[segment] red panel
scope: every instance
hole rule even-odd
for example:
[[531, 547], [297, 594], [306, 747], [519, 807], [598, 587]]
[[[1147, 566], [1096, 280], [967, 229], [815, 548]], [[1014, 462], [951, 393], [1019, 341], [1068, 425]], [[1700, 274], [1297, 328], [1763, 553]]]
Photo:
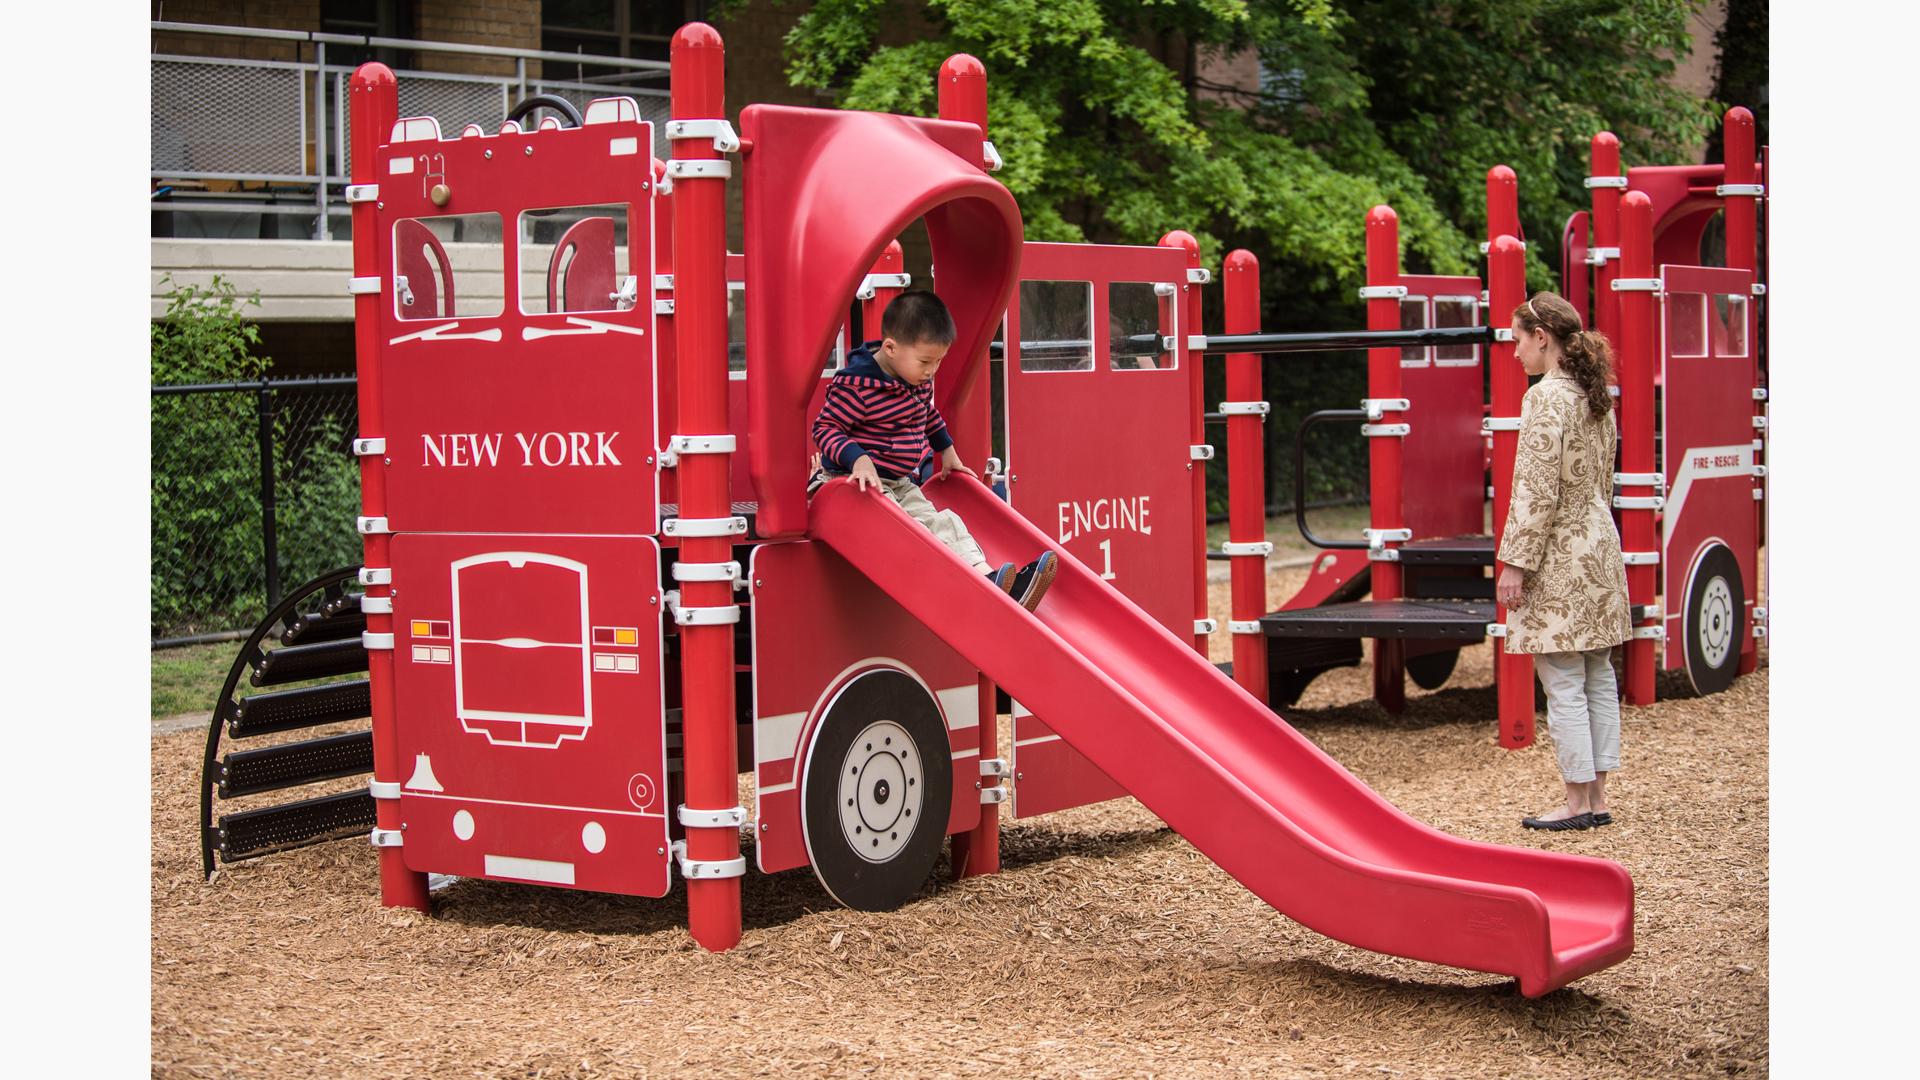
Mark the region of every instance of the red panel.
[[[1179, 298], [1186, 286], [1186, 252], [1177, 248], [1027, 243], [1022, 252], [1021, 281], [1085, 282], [1091, 291], [1086, 337], [1092, 353], [1090, 370], [1022, 370], [1022, 358], [1045, 340], [1081, 340], [1081, 330], [1037, 311], [1023, 314], [1024, 289], [1016, 289], [1009, 306], [1006, 358], [1007, 463], [1013, 508], [1176, 634], [1191, 636], [1195, 598], [1192, 576], [1192, 462], [1189, 456], [1189, 372], [1178, 367], [1115, 368], [1110, 358], [1111, 330], [1121, 319], [1110, 307], [1111, 283], [1160, 283], [1176, 291], [1160, 299], [1157, 333], [1182, 339], [1198, 329], [1178, 324]], [[1016, 817], [1118, 797], [1122, 791], [1057, 737], [1040, 719], [1015, 709]], [[1187, 362], [1184, 348], [1160, 353], [1153, 363]], [[1039, 554], [1014, 552], [1005, 557], [1024, 562]]]
[[[1668, 265], [1661, 267], [1663, 290], [1655, 311], [1665, 376], [1661, 414], [1663, 470], [1668, 486], [1662, 520], [1663, 608], [1666, 632], [1662, 666], [1671, 669], [1685, 667], [1684, 620], [1690, 577], [1698, 558], [1712, 542], [1730, 547], [1741, 572], [1745, 603], [1736, 641], [1743, 643], [1751, 635], [1749, 613], [1757, 598], [1757, 543], [1752, 476], [1754, 453], [1751, 271]], [[1746, 317], [1747, 356], [1726, 357], [1727, 328], [1712, 299], [1717, 294], [1748, 298]], [[1700, 325], [1687, 313], [1698, 312]], [[1706, 351], [1704, 356], [1680, 355]]]
[[[517, 292], [522, 279], [518, 244], [500, 244], [504, 281], [459, 281], [462, 297], [507, 294], [500, 314], [488, 317], [400, 317], [392, 273], [407, 274], [418, 304], [421, 294], [410, 264], [430, 260], [432, 253], [394, 246], [423, 230], [411, 221], [457, 214], [496, 214], [510, 236], [523, 210], [557, 206], [627, 204], [631, 275], [651, 281], [651, 126], [632, 119], [568, 129], [397, 143], [379, 150], [380, 199], [375, 219], [382, 271], [379, 334], [386, 424], [387, 516], [395, 531], [610, 533], [644, 534], [656, 532], [654, 348], [653, 312], [644, 301], [623, 312], [522, 314]], [[450, 193], [444, 206], [435, 206], [428, 194], [442, 183]], [[449, 288], [436, 311], [453, 311]]]
[[592, 217], [580, 220], [568, 229], [554, 249], [549, 265], [547, 290], [548, 310], [603, 311], [608, 307], [608, 296], [620, 287], [616, 279], [615, 223], [611, 217]]
[[908, 671], [935, 693], [945, 714], [953, 753], [954, 783], [949, 833], [971, 829], [979, 819], [978, 770], [978, 672], [861, 573], [824, 545], [801, 541], [757, 546], [752, 554], [753, 607], [756, 818], [765, 827], [757, 836], [758, 866], [768, 873], [809, 864], [802, 834], [798, 762], [824, 707], [838, 688], [863, 671], [888, 666]]
[[[664, 716], [662, 700], [658, 549], [652, 539], [402, 534], [394, 539], [396, 701], [406, 862], [414, 870], [530, 881], [656, 897], [668, 891]], [[626, 644], [593, 644], [594, 626], [622, 628], [630, 639]], [[416, 621], [433, 636], [416, 640], [410, 633]]]
[[1562, 265], [1561, 270], [1562, 294], [1573, 306], [1587, 327], [1596, 328], [1595, 320], [1588, 307], [1591, 272], [1587, 264], [1589, 211], [1577, 211], [1569, 217], [1562, 234]]
[[[1480, 425], [1484, 400], [1483, 349], [1477, 345], [1402, 350], [1401, 390], [1411, 406], [1405, 417], [1411, 428], [1402, 442], [1402, 517], [1416, 540], [1482, 534], [1485, 530], [1485, 445]], [[1408, 316], [1407, 302], [1419, 297], [1425, 309], [1424, 327], [1479, 325], [1480, 280], [1470, 276], [1402, 275], [1400, 280], [1410, 293], [1402, 307], [1403, 326]], [[1422, 353], [1417, 361], [1407, 353]]]

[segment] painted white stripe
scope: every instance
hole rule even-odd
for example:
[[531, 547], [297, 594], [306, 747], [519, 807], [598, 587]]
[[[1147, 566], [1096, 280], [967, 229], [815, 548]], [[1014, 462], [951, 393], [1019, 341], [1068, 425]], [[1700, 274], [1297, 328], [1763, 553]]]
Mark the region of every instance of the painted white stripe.
[[584, 730], [591, 726], [591, 720], [577, 715], [536, 714], [504, 710], [467, 709], [458, 714], [464, 720], [491, 720], [513, 722], [537, 723], [578, 728]]
[[1020, 740], [1016, 740], [1014, 744], [1017, 747], [1034, 745], [1057, 741], [1061, 741], [1062, 737], [1056, 734], [1051, 735]]
[[979, 688], [977, 683], [937, 690], [935, 694], [946, 717], [949, 731], [977, 727], [979, 722]]
[[1032, 712], [1016, 700], [1012, 702], [1012, 716], [1016, 718], [1028, 716], [1033, 716]]
[[609, 146], [609, 156], [625, 156], [637, 154], [638, 145], [637, 138], [633, 137], [610, 139]]
[[443, 799], [452, 801], [524, 807], [538, 809], [573, 811], [584, 813], [652, 818], [664, 818], [666, 814], [645, 811], [535, 803], [483, 798], [455, 794], [427, 793], [408, 788], [403, 794], [407, 798]]
[[757, 790], [758, 796], [764, 796], [792, 790], [797, 786], [792, 781], [788, 783], [764, 787]]
[[1751, 478], [1753, 461], [1751, 443], [1726, 446], [1691, 448], [1685, 450], [1664, 507], [1663, 528], [1663, 547], [1671, 536], [1674, 526], [1679, 523], [1692, 484], [1697, 480], [1726, 477]]
[[755, 756], [756, 765], [789, 760], [796, 755], [798, 738], [807, 714], [798, 712], [768, 717], [756, 717], [754, 724]]
[[571, 885], [575, 883], [574, 864], [563, 862], [494, 855], [488, 854], [484, 860], [484, 871], [488, 876], [503, 877], [565, 885]]
[[960, 750], [954, 751], [951, 755], [952, 760], [958, 760], [967, 757], [979, 756], [979, 749], [971, 749], [969, 750]]
[[390, 158], [389, 167], [390, 174], [396, 175], [401, 174], [409, 174], [414, 172], [414, 162], [411, 156]]

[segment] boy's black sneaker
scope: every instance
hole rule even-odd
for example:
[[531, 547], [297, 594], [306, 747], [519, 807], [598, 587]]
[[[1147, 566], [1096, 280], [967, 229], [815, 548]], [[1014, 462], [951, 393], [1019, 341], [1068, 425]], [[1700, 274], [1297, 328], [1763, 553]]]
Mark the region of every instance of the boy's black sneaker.
[[1019, 570], [1013, 581], [1010, 595], [1030, 612], [1035, 610], [1054, 579], [1058, 566], [1057, 556], [1052, 551], [1047, 551]]
[[1012, 595], [1014, 587], [1014, 582], [1018, 572], [1013, 562], [1009, 561], [1000, 565], [997, 569], [986, 575], [993, 584], [1007, 594]]

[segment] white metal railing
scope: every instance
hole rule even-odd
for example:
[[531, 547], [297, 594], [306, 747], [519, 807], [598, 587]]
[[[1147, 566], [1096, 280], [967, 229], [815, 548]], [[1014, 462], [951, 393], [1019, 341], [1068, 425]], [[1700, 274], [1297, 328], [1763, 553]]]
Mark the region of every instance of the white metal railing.
[[[310, 60], [253, 60], [156, 53], [150, 57], [151, 94], [150, 163], [154, 212], [297, 215], [313, 217], [312, 239], [330, 239], [332, 218], [349, 212], [339, 191], [350, 174], [350, 127], [346, 102], [352, 68], [327, 62], [328, 45], [493, 57], [514, 61], [511, 76], [398, 71], [400, 116], [435, 115], [444, 131], [457, 131], [470, 122], [495, 130], [516, 101], [544, 92], [566, 98], [582, 108], [592, 98], [618, 94], [635, 98], [642, 118], [655, 121], [657, 155], [666, 156], [663, 129], [669, 110], [665, 62], [489, 46], [367, 36], [153, 21], [153, 32], [278, 40], [309, 46]], [[609, 73], [575, 81], [528, 75], [529, 61], [604, 69]], [[208, 180], [261, 184], [259, 190], [218, 192], [206, 190]], [[634, 86], [636, 79], [648, 79], [656, 85]]]

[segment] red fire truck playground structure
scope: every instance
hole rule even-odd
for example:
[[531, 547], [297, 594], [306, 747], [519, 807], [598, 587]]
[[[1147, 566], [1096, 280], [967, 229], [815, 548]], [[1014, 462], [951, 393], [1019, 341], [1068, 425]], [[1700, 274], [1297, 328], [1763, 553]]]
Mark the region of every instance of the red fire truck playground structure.
[[[1539, 995], [1631, 954], [1633, 883], [1609, 861], [1458, 840], [1402, 815], [1273, 713], [1321, 670], [1355, 661], [1371, 636], [1378, 698], [1398, 709], [1404, 675], [1438, 686], [1460, 647], [1498, 634], [1486, 513], [1503, 522], [1523, 377], [1502, 324], [1525, 294], [1512, 171], [1490, 173], [1489, 281], [1400, 273], [1393, 211], [1368, 215], [1368, 332], [1260, 334], [1256, 261], [1238, 250], [1223, 262], [1226, 337], [1201, 336], [1201, 252], [1183, 231], [1151, 247], [1029, 243], [988, 136], [984, 69], [957, 55], [939, 70], [940, 119], [759, 105], [725, 121], [720, 37], [694, 23], [673, 38], [669, 162], [630, 98], [594, 100], [582, 114], [444, 138], [433, 118], [399, 118], [392, 72], [368, 63], [351, 80], [353, 246], [365, 566], [320, 578], [270, 612], [237, 659], [210, 730], [201, 808], [205, 866], [373, 829], [384, 904], [427, 909], [429, 872], [657, 897], [685, 877], [690, 933], [709, 950], [739, 941], [743, 831], [762, 873], [809, 867], [836, 901], [865, 910], [892, 909], [923, 888], [948, 836], [956, 877], [997, 871], [1000, 803], [1022, 818], [1130, 793], [1275, 909], [1327, 935], [1368, 949], [1513, 977]], [[1623, 355], [1621, 508], [1638, 624], [1627, 672], [1633, 702], [1651, 700], [1654, 645], [1704, 691], [1723, 685], [1750, 650], [1756, 534], [1754, 203], [1751, 119], [1735, 109], [1727, 127], [1731, 165], [1618, 172], [1617, 143], [1597, 137], [1592, 243], [1570, 222], [1568, 291], [1611, 334]], [[1007, 463], [926, 485], [927, 497], [960, 513], [994, 563], [1052, 548], [1063, 564], [1038, 613], [1027, 613], [881, 496], [835, 481], [808, 500], [809, 420], [850, 337], [908, 283], [896, 237], [922, 220], [958, 334], [937, 382], [938, 404], [965, 460], [987, 461], [998, 425]], [[1328, 542], [1306, 588], [1278, 613], [1265, 609], [1261, 352], [1368, 349], [1369, 399], [1307, 420], [1356, 419], [1371, 443], [1372, 527], [1357, 547]], [[1228, 427], [1234, 659], [1230, 677], [1205, 659], [1204, 429], [1210, 421]], [[1531, 741], [1533, 676], [1526, 657], [1498, 657], [1502, 742]], [[213, 817], [212, 801], [372, 771], [369, 788]], [[219, 755], [220, 741], [369, 716], [372, 730]], [[1703, 224], [1724, 202], [1734, 269], [1693, 267]], [[725, 196], [736, 153], [744, 176], [744, 254], [726, 253]], [[1227, 401], [1205, 412], [1201, 374], [1204, 353], [1227, 353]], [[236, 697], [239, 677], [270, 686], [362, 672], [367, 677]], [[1000, 694], [1012, 699], [1012, 760], [998, 757]], [[1005, 376], [997, 420], [991, 364]]]

